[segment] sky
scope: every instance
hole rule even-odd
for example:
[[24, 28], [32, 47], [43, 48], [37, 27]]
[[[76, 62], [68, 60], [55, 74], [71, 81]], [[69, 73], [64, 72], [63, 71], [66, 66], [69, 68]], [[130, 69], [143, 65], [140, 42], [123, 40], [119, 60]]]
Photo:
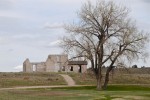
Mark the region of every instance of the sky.
[[[46, 61], [48, 55], [51, 54], [59, 54], [64, 53], [62, 49], [58, 47], [59, 41], [60, 43], [60, 38], [66, 35], [65, 30], [62, 28], [63, 24], [67, 24], [71, 23], [76, 20], [77, 20], [77, 14], [76, 16], [77, 11], [79, 11], [81, 7], [81, 5], [88, 1], [89, 0], [0, 0], [0, 72], [13, 72], [22, 71], [22, 64], [26, 58], [29, 58], [31, 62], [35, 62]], [[150, 32], [150, 20], [149, 22], [150, 16], [149, 10], [150, 8], [150, 0], [114, 0], [117, 4], [121, 5], [126, 6], [131, 10], [130, 14], [132, 18], [136, 20], [139, 29], [142, 29], [148, 32]], [[148, 61], [149, 59], [148, 58], [146, 63], [140, 62], [137, 64], [140, 66], [146, 66], [150, 65]], [[90, 1], [94, 3], [97, 0], [92, 0]], [[150, 54], [150, 49], [149, 52]]]

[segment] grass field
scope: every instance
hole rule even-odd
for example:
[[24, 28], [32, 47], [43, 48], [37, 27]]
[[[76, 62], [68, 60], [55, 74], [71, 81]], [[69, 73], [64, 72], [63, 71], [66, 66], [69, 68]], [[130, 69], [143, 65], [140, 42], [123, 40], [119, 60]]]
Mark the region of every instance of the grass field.
[[[110, 79], [109, 84], [150, 84], [150, 74], [131, 74], [117, 73], [112, 74], [114, 75], [110, 74]], [[72, 73], [67, 74], [69, 75], [74, 79], [77, 84], [82, 85], [94, 85], [96, 84], [96, 80], [94, 75], [90, 73], [88, 73], [80, 74]]]
[[150, 87], [140, 86], [122, 85], [112, 85], [110, 86], [109, 86], [107, 91], [96, 91], [95, 87], [93, 86], [75, 87], [52, 88], [34, 89], [15, 90], [10, 90], [0, 91], [0, 100], [150, 100]]
[[[0, 73], [0, 88], [14, 87], [29, 86], [42, 86], [59, 85], [65, 85], [67, 84], [63, 78], [59, 75], [60, 73], [21, 73], [21, 72], [19, 73]], [[140, 73], [142, 74], [133, 73], [135, 74], [119, 73], [115, 73], [113, 75], [111, 74], [110, 76], [110, 80], [109, 84], [150, 84], [150, 74], [146, 74]], [[90, 73], [78, 74], [80, 73], [62, 73], [60, 74], [67, 74], [72, 77], [77, 85], [96, 85], [96, 80], [94, 75]]]
[[[107, 91], [96, 91], [96, 87], [92, 86], [76, 87], [49, 88], [33, 89], [22, 89], [4, 90], [0, 90], [0, 100], [150, 100], [150, 74], [143, 72], [145, 73], [131, 73], [129, 74], [127, 73], [118, 72], [113, 74], [110, 74], [110, 78], [109, 86]], [[65, 80], [58, 74], [67, 74], [71, 76], [75, 81], [77, 85], [95, 85], [96, 81], [94, 75], [91, 73], [78, 74], [76, 73], [0, 73], [0, 88], [27, 86], [31, 86], [58, 85], [66, 85], [66, 84]], [[111, 84], [121, 84], [119, 85], [110, 85]], [[129, 84], [135, 84], [133, 85], [127, 85]]]
[[67, 84], [63, 78], [57, 73], [0, 73], [0, 88], [14, 87], [27, 86], [37, 86], [41, 85], [39, 86], [50, 85], [65, 85]]

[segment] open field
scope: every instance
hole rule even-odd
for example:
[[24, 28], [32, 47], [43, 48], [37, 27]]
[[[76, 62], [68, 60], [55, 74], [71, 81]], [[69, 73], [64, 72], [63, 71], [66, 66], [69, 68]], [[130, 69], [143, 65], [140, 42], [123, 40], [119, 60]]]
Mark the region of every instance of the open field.
[[[62, 74], [61, 73], [23, 73], [19, 72], [21, 73], [0, 73], [0, 88], [14, 87], [27, 86], [43, 86], [60, 85], [65, 85], [67, 84], [63, 78], [58, 74]], [[147, 70], [143, 71], [144, 70], [140, 71], [136, 69], [134, 70], [136, 71], [127, 72], [129, 71], [117, 71], [112, 74], [111, 72], [110, 75], [110, 80], [109, 84], [150, 84], [150, 75]], [[94, 74], [90, 73], [85, 73], [81, 74], [77, 73], [63, 73], [63, 74], [67, 74], [73, 78], [77, 86], [78, 85], [96, 85], [96, 80]]]
[[[118, 68], [117, 70], [117, 68], [112, 71], [114, 72], [110, 72], [110, 79], [109, 84], [150, 84], [150, 68], [126, 68], [128, 69], [122, 68]], [[79, 74], [73, 73], [68, 73], [68, 75], [69, 75], [74, 79], [77, 84], [84, 85], [94, 85], [96, 84], [96, 80], [94, 74], [90, 71], [88, 71], [88, 73]], [[104, 70], [103, 68], [103, 78], [104, 76], [106, 71], [106, 67]]]
[[107, 91], [97, 91], [94, 86], [75, 87], [70, 87], [54, 88], [32, 89], [14, 90], [8, 90], [0, 91], [0, 100], [150, 100], [150, 87], [141, 86], [121, 85], [112, 85], [110, 86], [109, 86]]
[[[68, 84], [65, 81], [59, 74], [67, 74], [72, 77], [75, 81], [77, 85], [92, 85], [94, 86], [70, 87], [40, 88], [33, 89], [32, 88], [28, 89], [1, 89], [0, 92], [0, 100], [150, 100], [150, 75], [148, 71], [147, 72], [143, 71], [140, 72], [132, 71], [132, 73], [118, 71], [110, 74], [110, 83], [107, 91], [97, 91], [95, 86], [96, 82], [94, 75], [90, 72], [82, 74], [72, 73], [0, 73], [0, 88], [16, 87], [29, 86], [51, 86], [56, 85], [54, 86], [60, 85], [64, 85]], [[117, 84], [118, 85], [113, 85], [113, 84]]]
[[67, 83], [65, 81], [59, 74], [55, 73], [0, 73], [0, 88], [14, 87], [27, 86], [37, 86], [41, 85], [39, 86], [52, 85], [66, 85]]

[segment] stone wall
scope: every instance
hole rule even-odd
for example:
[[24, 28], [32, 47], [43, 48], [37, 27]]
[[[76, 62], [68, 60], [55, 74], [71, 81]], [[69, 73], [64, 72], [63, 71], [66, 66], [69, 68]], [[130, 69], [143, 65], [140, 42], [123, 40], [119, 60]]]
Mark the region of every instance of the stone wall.
[[28, 58], [24, 61], [23, 66], [23, 72], [33, 72], [33, 68], [31, 63], [30, 62]]
[[[29, 61], [29, 59], [26, 59], [23, 64], [23, 72], [57, 72], [61, 71], [62, 73], [62, 71], [67, 72], [77, 72], [75, 73], [82, 72], [80, 73], [86, 72], [87, 68], [87, 62], [85, 61], [68, 61], [68, 55], [49, 55], [46, 61], [47, 62], [40, 62], [34, 63]], [[68, 62], [73, 64], [72, 65], [68, 64]], [[72, 71], [71, 69], [72, 66]]]
[[62, 68], [66, 66], [67, 66], [67, 64], [68, 56], [66, 55], [49, 55], [46, 61], [46, 67], [47, 65], [46, 71], [49, 72], [55, 72], [62, 71]]

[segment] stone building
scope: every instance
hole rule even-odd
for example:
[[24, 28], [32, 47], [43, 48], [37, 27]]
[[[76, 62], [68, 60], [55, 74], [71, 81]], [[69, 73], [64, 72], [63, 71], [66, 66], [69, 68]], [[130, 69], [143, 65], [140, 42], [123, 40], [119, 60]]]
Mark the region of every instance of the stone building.
[[81, 73], [86, 72], [87, 68], [87, 61], [68, 61], [68, 65], [69, 71], [77, 72]]
[[46, 61], [47, 62], [30, 62], [30, 60], [28, 59], [25, 60], [23, 64], [23, 72], [77, 72], [82, 73], [86, 72], [87, 68], [87, 61], [68, 61], [68, 55], [49, 55]]

